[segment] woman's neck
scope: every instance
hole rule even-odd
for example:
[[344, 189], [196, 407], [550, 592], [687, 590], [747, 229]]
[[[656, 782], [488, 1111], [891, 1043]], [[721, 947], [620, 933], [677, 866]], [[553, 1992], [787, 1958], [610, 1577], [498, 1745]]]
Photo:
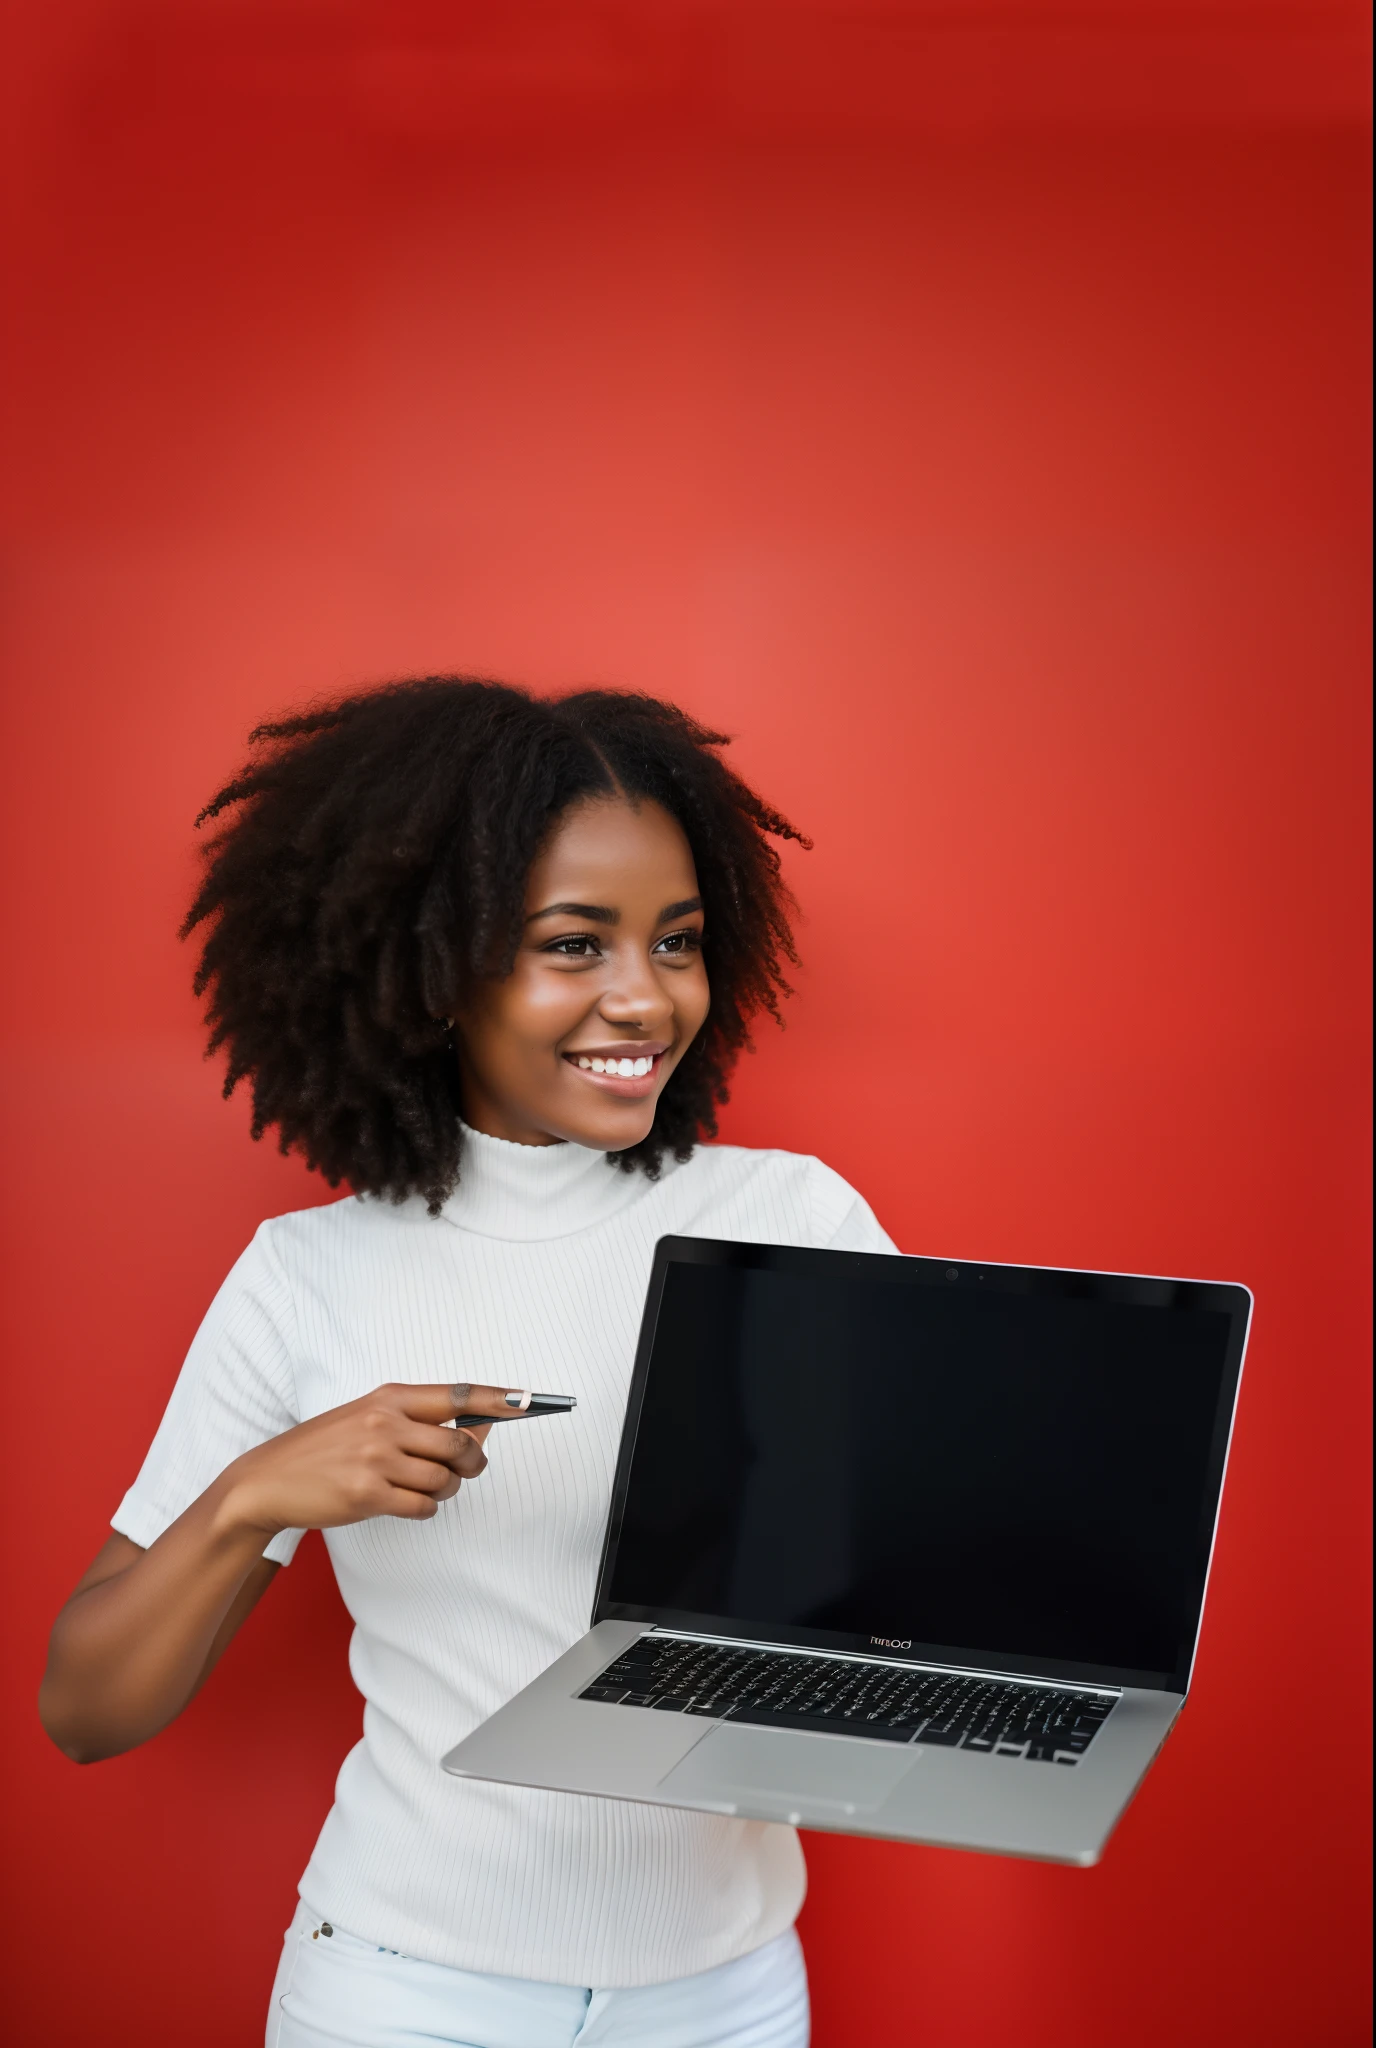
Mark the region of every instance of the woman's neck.
[[450, 1223], [483, 1236], [509, 1240], [534, 1241], [568, 1236], [601, 1224], [644, 1194], [647, 1184], [642, 1175], [619, 1172], [607, 1153], [569, 1142], [524, 1143], [464, 1124], [458, 1185], [444, 1205], [442, 1214]]

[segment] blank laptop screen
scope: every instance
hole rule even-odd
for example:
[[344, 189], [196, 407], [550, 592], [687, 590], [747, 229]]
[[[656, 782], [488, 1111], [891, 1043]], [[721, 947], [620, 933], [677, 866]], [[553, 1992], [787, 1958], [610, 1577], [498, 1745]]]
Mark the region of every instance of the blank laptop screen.
[[1093, 1666], [1149, 1674], [1178, 1673], [1196, 1632], [1218, 1483], [1220, 1417], [1232, 1319], [1226, 1311], [960, 1286], [917, 1285], [722, 1264], [668, 1265], [606, 1596], [615, 1606], [719, 1618], [750, 1628], [882, 1640], [1008, 1664]]

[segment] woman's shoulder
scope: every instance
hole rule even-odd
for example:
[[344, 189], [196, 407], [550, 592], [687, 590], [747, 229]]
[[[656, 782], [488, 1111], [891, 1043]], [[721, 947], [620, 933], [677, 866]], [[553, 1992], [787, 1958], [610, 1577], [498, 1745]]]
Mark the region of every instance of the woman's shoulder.
[[385, 1199], [350, 1194], [265, 1219], [259, 1226], [253, 1242], [269, 1259], [328, 1257], [366, 1239], [377, 1243], [402, 1233], [408, 1234], [430, 1220], [423, 1199], [416, 1197], [398, 1204]]
[[723, 1188], [772, 1185], [824, 1190], [831, 1185], [846, 1189], [847, 1183], [816, 1156], [777, 1148], [711, 1143], [696, 1147], [687, 1168], [698, 1179]]
[[[698, 1147], [689, 1163], [674, 1175], [680, 1197], [700, 1213], [703, 1226], [711, 1222], [709, 1211], [721, 1211], [720, 1235], [756, 1236], [762, 1241], [881, 1250], [894, 1248], [861, 1195], [841, 1175], [815, 1156], [777, 1149], [714, 1144]], [[714, 1234], [711, 1228], [703, 1227], [699, 1234]]]

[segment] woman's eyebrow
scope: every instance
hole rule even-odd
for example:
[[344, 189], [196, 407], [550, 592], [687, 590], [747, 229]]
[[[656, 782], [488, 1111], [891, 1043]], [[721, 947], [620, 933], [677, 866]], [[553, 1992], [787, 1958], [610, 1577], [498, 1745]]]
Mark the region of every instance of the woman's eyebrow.
[[[542, 908], [526, 917], [527, 923], [558, 915], [576, 917], [611, 926], [619, 925], [621, 912], [611, 907], [572, 902], [559, 902]], [[695, 896], [669, 904], [660, 911], [657, 922], [662, 924], [703, 909], [701, 896]]]
[[570, 902], [560, 902], [545, 907], [527, 917], [527, 923], [543, 918], [559, 915], [572, 916], [607, 925], [617, 925], [620, 920], [620, 913], [614, 908]]

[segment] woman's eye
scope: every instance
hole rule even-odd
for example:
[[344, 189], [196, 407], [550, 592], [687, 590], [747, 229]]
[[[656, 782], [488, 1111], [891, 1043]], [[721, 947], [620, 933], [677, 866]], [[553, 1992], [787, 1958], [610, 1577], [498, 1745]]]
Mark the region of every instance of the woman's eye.
[[589, 958], [597, 949], [597, 941], [589, 934], [575, 934], [556, 940], [544, 949], [546, 952], [570, 958]]
[[702, 933], [692, 928], [669, 934], [656, 943], [654, 951], [674, 955], [680, 955], [699, 950], [701, 946]]

